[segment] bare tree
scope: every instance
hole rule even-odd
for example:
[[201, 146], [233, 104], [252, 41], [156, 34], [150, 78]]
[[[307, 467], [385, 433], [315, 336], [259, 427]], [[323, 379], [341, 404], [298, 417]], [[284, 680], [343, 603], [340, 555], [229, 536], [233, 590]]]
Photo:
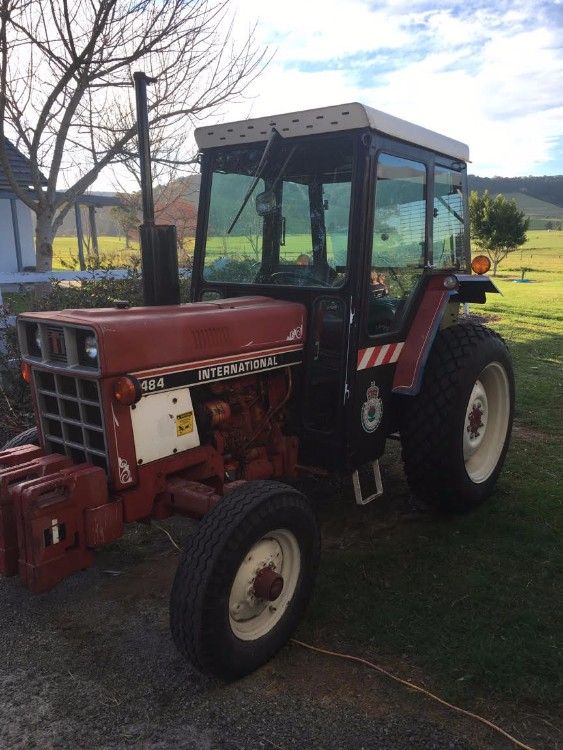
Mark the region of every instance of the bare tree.
[[[248, 84], [261, 72], [265, 63], [264, 51], [256, 50], [252, 28], [238, 46], [228, 40], [232, 38], [232, 25], [228, 17], [228, 0], [21, 0], [0, 0], [0, 163], [15, 195], [36, 213], [36, 249], [38, 270], [50, 270], [52, 263], [52, 243], [57, 230], [75, 200], [88, 189], [107, 165], [119, 163], [126, 164], [136, 157], [136, 133], [131, 80], [135, 69], [143, 69], [158, 80], [150, 92], [150, 122], [158, 135], [155, 147], [163, 166], [190, 161], [186, 146], [186, 134], [191, 124], [241, 96]], [[33, 181], [29, 189], [16, 181], [5, 151], [5, 137], [11, 138], [30, 161]]]

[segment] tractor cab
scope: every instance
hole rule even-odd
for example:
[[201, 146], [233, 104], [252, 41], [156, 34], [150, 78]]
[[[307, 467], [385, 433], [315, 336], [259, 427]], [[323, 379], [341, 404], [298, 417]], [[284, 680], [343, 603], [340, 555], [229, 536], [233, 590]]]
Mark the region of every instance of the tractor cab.
[[[256, 294], [299, 302], [306, 306], [307, 336], [300, 405], [303, 461], [352, 468], [382, 453], [386, 436], [396, 430], [396, 411], [390, 397], [395, 384], [416, 393], [416, 383], [394, 383], [397, 361], [410, 331], [423, 335], [412, 323], [431, 278], [456, 276], [452, 315], [459, 306], [460, 275], [467, 273], [470, 261], [467, 221], [467, 145], [357, 103], [201, 128], [194, 133], [201, 152], [201, 187], [192, 294], [195, 302]], [[370, 402], [382, 405], [374, 411]]]

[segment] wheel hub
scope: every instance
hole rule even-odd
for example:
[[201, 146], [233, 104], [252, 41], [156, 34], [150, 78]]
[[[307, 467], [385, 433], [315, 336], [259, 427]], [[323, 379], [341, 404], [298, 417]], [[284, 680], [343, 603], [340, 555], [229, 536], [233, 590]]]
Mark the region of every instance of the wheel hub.
[[266, 634], [274, 627], [283, 615], [296, 589], [300, 571], [300, 552], [298, 543], [293, 533], [286, 529], [275, 529], [264, 536], [247, 552], [237, 571], [230, 591], [228, 607], [231, 627], [235, 635], [243, 640], [253, 640]]
[[475, 404], [469, 414], [468, 421], [467, 430], [469, 434], [470, 439], [474, 439], [480, 436], [479, 429], [485, 426], [482, 421], [483, 412], [479, 404]]
[[253, 587], [255, 596], [261, 599], [271, 601], [275, 601], [282, 593], [284, 582], [283, 577], [270, 567], [267, 567], [260, 570], [256, 576]]
[[487, 395], [481, 381], [477, 380], [474, 386], [470, 397], [466, 414], [464, 437], [464, 455], [466, 459], [476, 452], [484, 439], [487, 425], [488, 415], [488, 404]]
[[483, 369], [474, 385], [467, 404], [463, 432], [463, 454], [466, 472], [471, 480], [476, 483], [483, 482], [490, 476], [498, 462], [506, 439], [510, 414], [510, 392], [508, 378], [505, 370], [501, 364], [495, 361], [490, 363]]
[[[265, 609], [269, 601], [273, 601], [280, 596], [283, 586], [283, 579], [280, 573], [283, 559], [281, 547], [275, 539], [269, 538], [263, 538], [249, 552], [240, 566], [232, 586], [229, 604], [230, 615], [234, 621], [245, 621], [257, 616]], [[270, 599], [270, 593], [275, 594], [277, 590], [277, 595]], [[278, 580], [281, 579], [281, 588]]]

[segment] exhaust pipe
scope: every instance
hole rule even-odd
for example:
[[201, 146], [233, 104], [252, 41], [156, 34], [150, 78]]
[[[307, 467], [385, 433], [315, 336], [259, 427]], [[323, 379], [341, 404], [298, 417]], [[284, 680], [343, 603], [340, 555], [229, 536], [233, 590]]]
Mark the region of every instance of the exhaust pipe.
[[143, 288], [143, 297], [145, 306], [176, 305], [180, 303], [176, 227], [172, 225], [155, 225], [149, 130], [147, 96], [147, 85], [157, 80], [148, 76], [143, 72], [135, 72], [133, 76], [135, 89], [142, 200], [143, 222], [139, 229], [140, 235]]

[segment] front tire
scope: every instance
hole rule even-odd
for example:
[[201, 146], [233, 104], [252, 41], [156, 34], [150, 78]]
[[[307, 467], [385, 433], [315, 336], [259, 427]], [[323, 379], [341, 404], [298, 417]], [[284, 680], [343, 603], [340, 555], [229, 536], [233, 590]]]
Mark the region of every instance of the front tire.
[[297, 626], [311, 596], [319, 560], [319, 531], [313, 511], [305, 497], [289, 486], [273, 481], [254, 481], [231, 491], [204, 518], [188, 542], [173, 583], [170, 606], [170, 626], [175, 643], [180, 652], [202, 672], [208, 672], [227, 679], [240, 677], [253, 671], [266, 662], [285, 644]]
[[408, 482], [414, 494], [424, 502], [441, 510], [453, 512], [465, 512], [481, 504], [492, 492], [503, 465], [510, 439], [514, 406], [514, 377], [510, 355], [504, 342], [498, 334], [484, 326], [472, 324], [455, 325], [440, 331], [430, 353], [419, 395], [413, 399], [403, 399], [401, 434], [403, 459]]

